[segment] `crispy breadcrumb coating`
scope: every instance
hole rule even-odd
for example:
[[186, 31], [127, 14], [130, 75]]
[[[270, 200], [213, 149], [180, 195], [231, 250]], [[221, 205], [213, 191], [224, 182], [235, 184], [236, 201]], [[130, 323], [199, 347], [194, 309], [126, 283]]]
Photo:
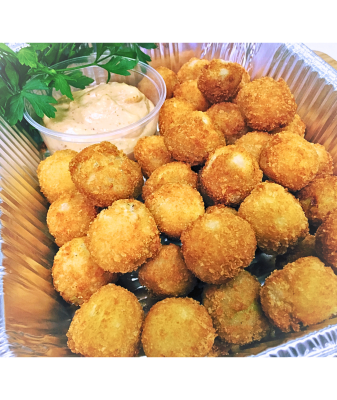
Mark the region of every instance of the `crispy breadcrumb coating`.
[[309, 221], [313, 226], [318, 227], [324, 220], [329, 212], [335, 210], [337, 207], [337, 176], [328, 175], [321, 178], [316, 178], [300, 191], [296, 195]]
[[166, 99], [172, 98], [174, 89], [175, 89], [175, 86], [179, 83], [178, 78], [175, 72], [168, 68], [163, 66], [160, 66], [154, 69], [161, 75], [164, 80], [166, 87], [167, 92], [166, 95]]
[[238, 215], [248, 221], [254, 229], [256, 235], [258, 247], [264, 252], [271, 255], [280, 255], [285, 253], [289, 247], [294, 246], [306, 237], [309, 232], [308, 221], [297, 199], [280, 185], [270, 182], [264, 182], [256, 186], [256, 187], [240, 206]]
[[333, 268], [333, 269], [337, 274], [337, 209], [333, 210], [335, 211], [331, 211], [317, 230], [316, 235], [316, 239], [315, 248], [317, 253], [323, 261]]
[[163, 185], [150, 195], [146, 197], [145, 204], [150, 211], [160, 231], [173, 238], [179, 238], [182, 233], [190, 223], [194, 221], [205, 212], [204, 205], [202, 198], [198, 191], [189, 185], [180, 183], [168, 183]]
[[47, 223], [49, 231], [55, 239], [56, 244], [60, 247], [72, 239], [81, 237], [86, 235], [90, 225], [97, 215], [97, 208], [84, 196], [80, 193], [74, 190], [74, 191], [60, 196], [57, 200], [52, 203], [47, 213]]
[[91, 200], [96, 205], [100, 207], [106, 207], [110, 205], [115, 201], [120, 199], [137, 198], [141, 193], [141, 189], [143, 185], [143, 177], [140, 166], [135, 162], [130, 159], [112, 143], [104, 141], [87, 147], [71, 160], [69, 167], [72, 179], [77, 189]]
[[240, 204], [250, 193], [256, 185], [262, 181], [263, 174], [255, 158], [242, 148], [234, 145], [219, 148], [212, 153], [207, 160], [205, 165], [200, 174], [200, 182], [202, 187], [202, 191], [216, 204], [222, 203], [229, 206], [234, 206]]
[[315, 179], [323, 177], [327, 175], [331, 175], [333, 174], [334, 166], [333, 160], [331, 154], [326, 150], [324, 146], [317, 143], [313, 144], [316, 151], [318, 155], [319, 165], [318, 172]]
[[243, 269], [249, 265], [255, 256], [256, 244], [256, 240], [254, 232], [249, 223], [243, 219], [228, 212], [217, 212], [213, 213], [207, 213], [199, 218], [188, 226], [181, 236], [182, 248], [184, 258], [187, 268], [191, 270], [201, 281], [214, 284], [220, 284], [235, 276]]
[[234, 215], [237, 215], [238, 213], [234, 208], [228, 207], [222, 204], [218, 204], [220, 205], [209, 206], [206, 210], [207, 215], [208, 214], [215, 213], [230, 213]]
[[40, 163], [37, 169], [37, 175], [41, 191], [47, 199], [49, 203], [53, 203], [62, 194], [68, 193], [76, 189], [71, 177], [69, 170], [69, 163], [78, 153], [73, 150], [67, 149], [57, 151], [51, 156], [40, 162]]
[[177, 85], [174, 90], [174, 97], [184, 99], [190, 103], [194, 106], [195, 110], [202, 111], [206, 111], [210, 107], [210, 103], [208, 101], [204, 96], [199, 89], [197, 85], [197, 80], [189, 80]]
[[178, 123], [182, 120], [184, 120], [186, 114], [190, 114], [193, 111], [195, 111], [195, 107], [190, 103], [184, 99], [176, 98], [171, 98], [173, 99], [166, 100], [161, 108], [159, 112], [159, 122], [158, 120], [160, 135], [165, 136], [167, 130], [173, 125]]
[[301, 325], [306, 326], [312, 325], [328, 319], [337, 313], [337, 277], [333, 272], [331, 268], [327, 267], [316, 257], [306, 257], [298, 259], [294, 262], [287, 265], [282, 270], [274, 271], [266, 280], [264, 285], [261, 290], [261, 302], [263, 310], [273, 323], [284, 332], [296, 331], [300, 330]]
[[79, 310], [77, 310], [71, 323], [67, 334], [68, 340], [68, 346], [73, 353], [78, 353], [88, 357], [129, 357], [136, 356], [139, 351], [141, 329], [144, 317], [144, 313], [140, 304], [134, 294], [123, 288], [112, 284], [108, 284], [93, 294], [89, 300], [83, 304]]
[[221, 132], [215, 129], [210, 118], [204, 113], [199, 111], [195, 111], [185, 115], [184, 119], [180, 124], [171, 126], [165, 133], [164, 140], [166, 146], [175, 160], [185, 162], [194, 165], [198, 165], [204, 163], [210, 153], [214, 151], [218, 147], [223, 146], [227, 143]]
[[159, 233], [155, 222], [151, 214], [144, 204], [136, 200], [119, 200], [113, 203], [109, 208], [102, 211], [100, 213], [91, 225], [87, 235], [87, 245], [93, 259], [100, 267], [107, 271], [124, 273], [133, 271], [149, 259], [157, 255], [160, 248], [160, 242]]
[[212, 320], [205, 308], [196, 301], [190, 298], [167, 298], [155, 304], [150, 310], [145, 319], [142, 335], [142, 342], [145, 355], [149, 357], [204, 357], [211, 351], [215, 337], [215, 331], [213, 327]]
[[199, 59], [195, 57], [194, 57], [189, 60], [189, 61], [182, 65], [180, 69], [177, 74], [178, 79], [180, 83], [184, 82], [188, 80], [193, 80], [198, 79], [204, 66], [209, 64], [209, 61], [204, 59]]
[[85, 237], [81, 237], [72, 240], [63, 245], [55, 256], [52, 269], [53, 283], [55, 288], [66, 301], [72, 304], [79, 305], [86, 301], [101, 287], [110, 282], [116, 282], [118, 278], [118, 274], [114, 274], [106, 272], [97, 265], [92, 259], [86, 246]]
[[316, 257], [318, 256], [315, 247], [315, 236], [308, 234], [303, 241], [302, 241], [295, 246], [291, 248], [289, 248], [287, 252], [283, 255], [276, 257], [276, 265], [279, 270], [289, 263], [293, 262], [300, 258], [311, 256]]
[[239, 92], [245, 85], [251, 81], [251, 78], [249, 72], [244, 69], [241, 81], [237, 89], [237, 91], [235, 95], [228, 100], [235, 104], [236, 104], [236, 102], [237, 96]]
[[298, 114], [295, 114], [295, 115], [292, 121], [284, 127], [282, 128], [276, 128], [272, 131], [269, 133], [273, 134], [286, 131], [291, 131], [289, 132], [295, 133], [302, 137], [306, 136], [305, 135], [306, 126]]
[[252, 131], [254, 132], [249, 132], [240, 138], [236, 141], [235, 145], [243, 148], [253, 156], [259, 164], [260, 155], [263, 148], [267, 143], [272, 136], [266, 132], [258, 131]]
[[261, 285], [256, 278], [246, 271], [242, 271], [237, 276], [225, 283], [219, 286], [215, 285], [206, 285], [203, 292], [203, 304], [212, 318], [214, 326], [219, 337], [229, 343], [242, 345], [261, 340], [269, 333], [270, 327], [269, 323], [263, 313], [259, 302]]
[[287, 188], [292, 191], [297, 191], [303, 188], [314, 179], [318, 171], [319, 162], [317, 153], [313, 144], [300, 137], [299, 135], [289, 132], [283, 132], [273, 135], [261, 151], [260, 160], [260, 168], [263, 170], [264, 174], [277, 183]]
[[295, 115], [297, 107], [294, 97], [285, 81], [281, 78], [277, 81], [270, 77], [264, 77], [254, 80], [246, 84], [239, 92], [236, 99], [236, 103], [245, 117], [249, 126], [255, 130], [262, 131], [271, 131], [276, 128], [284, 127], [292, 121]]
[[238, 107], [234, 104], [227, 102], [221, 102], [223, 103], [214, 104], [208, 109], [206, 113], [211, 119], [214, 125], [214, 127], [222, 132], [226, 140], [226, 144], [234, 144], [239, 138], [247, 133], [247, 127], [244, 118], [241, 113]]
[[171, 243], [168, 245], [162, 246], [160, 252], [156, 257], [145, 264], [139, 269], [138, 276], [140, 284], [147, 287], [147, 289], [156, 296], [161, 297], [169, 297], [186, 296], [192, 291], [196, 284], [197, 280], [192, 273], [188, 270], [184, 261], [180, 247]]
[[197, 189], [198, 175], [193, 171], [191, 169], [190, 165], [182, 162], [171, 162], [156, 169], [148, 180], [146, 181], [142, 191], [142, 196], [144, 200], [151, 194], [153, 193], [163, 185], [167, 183], [183, 183], [189, 185], [195, 189]]
[[164, 143], [164, 138], [161, 136], [149, 136], [140, 138], [134, 148], [134, 156], [136, 160], [141, 167], [143, 173], [146, 178], [149, 178], [154, 170], [158, 169], [157, 168], [173, 161], [170, 153], [167, 149]]
[[211, 103], [219, 103], [227, 101], [237, 93], [240, 82], [241, 83], [243, 74], [245, 70], [240, 64], [234, 62], [230, 62], [219, 59], [213, 59], [209, 64], [204, 67], [198, 79], [198, 86], [200, 90]]

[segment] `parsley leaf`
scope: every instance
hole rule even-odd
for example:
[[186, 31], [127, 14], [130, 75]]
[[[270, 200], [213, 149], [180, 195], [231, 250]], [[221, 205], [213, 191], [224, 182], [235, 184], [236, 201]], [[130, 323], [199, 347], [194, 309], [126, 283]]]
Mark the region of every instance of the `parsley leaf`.
[[136, 66], [138, 62], [138, 60], [127, 59], [119, 56], [113, 56], [109, 62], [105, 64], [104, 64], [100, 66], [108, 71], [108, 72], [122, 75], [126, 76], [130, 75], [130, 72], [128, 71]]
[[30, 47], [25, 47], [21, 49], [20, 49], [18, 53], [17, 54], [18, 59], [21, 64], [26, 65], [33, 68], [37, 66], [38, 60], [37, 54], [36, 53], [34, 49]]
[[68, 74], [67, 77], [68, 82], [71, 86], [82, 89], [86, 89], [84, 88], [89, 85], [93, 82], [94, 82], [94, 79], [88, 77], [84, 75], [83, 75], [81, 71], [75, 71], [73, 72]]
[[54, 76], [52, 81], [56, 90], [60, 90], [60, 92], [64, 95], [65, 95], [72, 100], [73, 100], [73, 98], [69, 84], [67, 81], [67, 77], [66, 75], [58, 74]]
[[8, 121], [10, 125], [14, 125], [18, 122], [16, 121], [21, 121], [23, 116], [24, 110], [24, 99], [21, 93], [19, 93], [10, 97], [6, 103], [6, 114], [9, 116]]
[[5, 71], [13, 90], [16, 92], [18, 89], [19, 80], [19, 76], [13, 65], [9, 64], [8, 63], [5, 67]]
[[22, 97], [26, 98], [31, 104], [33, 107], [37, 115], [42, 118], [45, 115], [49, 117], [50, 118], [54, 118], [56, 110], [50, 103], [57, 103], [57, 101], [53, 97], [44, 95], [40, 95], [24, 91], [22, 92], [21, 93]]

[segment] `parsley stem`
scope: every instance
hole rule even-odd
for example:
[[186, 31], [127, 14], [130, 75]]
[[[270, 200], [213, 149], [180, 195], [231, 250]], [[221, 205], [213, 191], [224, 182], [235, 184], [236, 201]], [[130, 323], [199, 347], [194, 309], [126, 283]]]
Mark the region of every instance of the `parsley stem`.
[[56, 72], [64, 72], [74, 70], [80, 69], [88, 67], [98, 65], [96, 66], [100, 66], [99, 63], [100, 63], [108, 58], [112, 57], [114, 55], [109, 55], [101, 59], [97, 62], [96, 61], [92, 63], [75, 67], [63, 69], [55, 69]]

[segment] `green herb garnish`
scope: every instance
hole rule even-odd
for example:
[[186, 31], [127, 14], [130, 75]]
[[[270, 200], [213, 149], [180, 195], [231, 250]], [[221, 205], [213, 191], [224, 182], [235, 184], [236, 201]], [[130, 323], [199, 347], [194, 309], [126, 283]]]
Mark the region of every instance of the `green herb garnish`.
[[[85, 67], [97, 65], [108, 71], [108, 82], [110, 78], [110, 74], [113, 73], [126, 76], [130, 74], [129, 70], [135, 67], [139, 61], [147, 63], [152, 59], [140, 49], [156, 49], [155, 43], [134, 43], [130, 44], [120, 43], [98, 43], [90, 47], [86, 44], [80, 43], [29, 43], [29, 46], [21, 49], [16, 53], [4, 44], [0, 42], [0, 112], [12, 126], [23, 119], [25, 99], [30, 103], [39, 117], [47, 116], [51, 118], [55, 117], [56, 108], [51, 105], [58, 102], [51, 96], [36, 93], [32, 91], [46, 90], [54, 88], [72, 100], [71, 87], [83, 89], [94, 81], [91, 78], [84, 76], [80, 70]], [[96, 57], [93, 63], [76, 67], [64, 69], [53, 69], [51, 66], [63, 61], [91, 54], [96, 51]]]

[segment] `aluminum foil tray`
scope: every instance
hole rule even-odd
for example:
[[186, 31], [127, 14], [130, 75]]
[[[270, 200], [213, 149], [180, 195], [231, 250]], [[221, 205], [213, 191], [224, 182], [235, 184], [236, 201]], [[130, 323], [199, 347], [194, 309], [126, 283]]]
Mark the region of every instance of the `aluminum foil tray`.
[[[0, 117], [0, 329], [0, 357], [29, 356], [74, 356], [67, 347], [66, 333], [76, 308], [67, 304], [54, 290], [50, 273], [54, 256], [58, 249], [49, 233], [45, 222], [48, 204], [39, 191], [36, 169], [42, 157], [35, 142], [23, 129], [12, 128]], [[221, 43], [173, 44], [163, 43], [155, 50], [148, 51], [152, 59], [152, 66], [164, 65], [177, 72], [181, 65], [193, 56], [207, 59], [220, 58], [240, 63], [250, 72], [252, 79], [266, 75], [276, 79], [282, 77], [288, 83], [298, 105], [298, 113], [307, 126], [306, 139], [324, 145], [333, 157], [337, 174], [337, 72], [305, 46], [300, 44], [262, 43], [241, 44], [237, 43]], [[284, 357], [317, 356], [331, 356], [337, 354], [337, 317], [295, 333], [285, 334], [277, 331], [273, 338], [236, 349], [232, 356]], [[135, 293], [147, 312], [155, 300], [148, 297], [145, 289], [138, 284], [137, 273], [123, 275], [119, 283]], [[274, 258], [261, 254], [248, 268], [262, 283], [274, 267]]]

